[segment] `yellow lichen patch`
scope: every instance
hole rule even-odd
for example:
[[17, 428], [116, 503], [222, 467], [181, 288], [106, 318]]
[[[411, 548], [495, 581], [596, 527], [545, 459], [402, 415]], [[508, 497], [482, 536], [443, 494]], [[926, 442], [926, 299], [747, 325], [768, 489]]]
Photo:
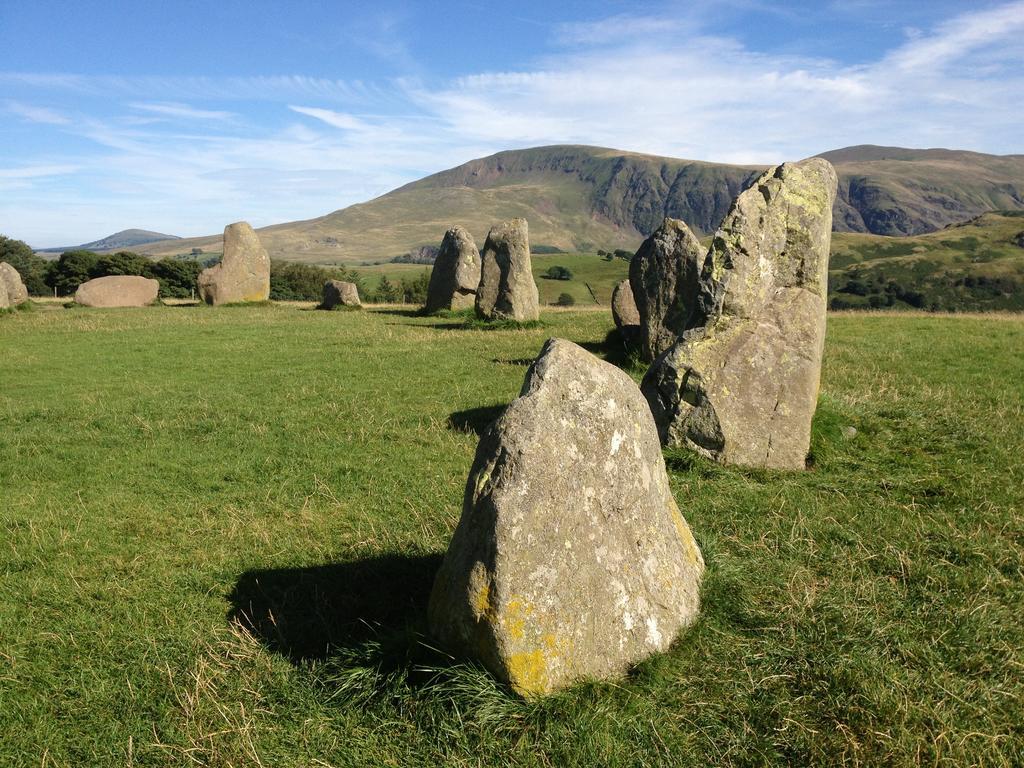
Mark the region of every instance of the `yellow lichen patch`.
[[514, 596], [508, 601], [503, 610], [499, 608], [496, 618], [512, 640], [520, 640], [524, 635], [525, 621], [533, 612], [533, 605]]
[[692, 565], [703, 565], [702, 559], [691, 531], [674, 500], [670, 500], [670, 512], [684, 547], [687, 558]]
[[490, 583], [484, 583], [476, 592], [473, 602], [475, 613], [479, 616], [484, 616], [490, 611]]
[[540, 648], [533, 650], [513, 654], [508, 658], [507, 665], [509, 681], [518, 694], [528, 697], [539, 695], [549, 692], [551, 686], [545, 654]]

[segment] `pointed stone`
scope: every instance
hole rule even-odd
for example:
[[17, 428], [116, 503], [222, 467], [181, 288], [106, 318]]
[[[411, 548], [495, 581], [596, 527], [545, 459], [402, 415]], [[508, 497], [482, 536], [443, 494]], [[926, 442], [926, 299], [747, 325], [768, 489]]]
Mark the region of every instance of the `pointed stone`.
[[640, 316], [633, 295], [629, 280], [618, 282], [613, 290], [611, 301], [613, 320], [617, 328], [621, 329], [625, 327], [636, 328], [640, 325]]
[[533, 276], [529, 244], [527, 221], [521, 217], [494, 226], [487, 236], [482, 257], [481, 277], [475, 301], [476, 315], [485, 320], [512, 320], [520, 322], [536, 321], [539, 317], [539, 306], [538, 290]]
[[481, 260], [480, 253], [470, 233], [461, 226], [456, 225], [449, 229], [445, 234], [431, 272], [425, 311], [431, 313], [443, 310], [458, 310], [470, 308], [474, 306], [481, 275]]
[[581, 680], [619, 677], [640, 660], [665, 649], [697, 617], [703, 561], [695, 540], [672, 495], [653, 418], [638, 388], [627, 374], [567, 341], [551, 338], [529, 370], [520, 395], [481, 438], [465, 492], [462, 515], [434, 584], [428, 611], [431, 630], [450, 650], [476, 658], [522, 695], [546, 694]]
[[270, 291], [270, 259], [255, 232], [247, 222], [237, 222], [226, 227], [224, 233], [224, 252], [220, 263], [201, 272], [197, 280], [200, 297], [208, 304], [217, 305], [229, 303], [258, 302], [268, 300]]
[[794, 469], [803, 468], [809, 447], [811, 422], [816, 407], [825, 332], [828, 261], [837, 177], [831, 165], [821, 158], [771, 168], [737, 198], [715, 236], [698, 281], [694, 313], [682, 338], [651, 367], [642, 385], [665, 445], [684, 445], [717, 461], [750, 466]]
[[639, 315], [641, 353], [647, 361], [652, 361], [674, 344], [685, 328], [696, 299], [696, 289], [705, 250], [684, 222], [666, 217], [663, 223], [639, 248], [630, 263], [630, 284]]

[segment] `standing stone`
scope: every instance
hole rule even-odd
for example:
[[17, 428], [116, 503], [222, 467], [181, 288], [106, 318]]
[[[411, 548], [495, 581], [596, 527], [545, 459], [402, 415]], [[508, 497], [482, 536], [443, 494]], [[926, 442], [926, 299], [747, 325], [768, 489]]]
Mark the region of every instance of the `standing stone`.
[[652, 366], [641, 385], [653, 411], [663, 443], [672, 446], [683, 445], [720, 462], [771, 468], [804, 468], [809, 445], [811, 421], [816, 407], [825, 331], [828, 261], [837, 177], [831, 165], [821, 158], [770, 168], [736, 199], [715, 237], [699, 280], [695, 312], [683, 337]]
[[640, 247], [630, 262], [630, 284], [639, 315], [641, 354], [650, 362], [674, 344], [684, 330], [694, 304], [698, 279], [704, 258], [704, 250], [699, 241], [683, 221], [666, 218], [662, 224]]
[[265, 301], [269, 299], [270, 285], [270, 259], [251, 226], [246, 222], [237, 222], [226, 227], [224, 231], [224, 253], [220, 263], [201, 272], [197, 280], [200, 296], [207, 304], [214, 305], [233, 303]]
[[28, 292], [20, 275], [14, 267], [6, 262], [0, 262], [0, 283], [4, 286], [0, 291], [0, 308], [7, 308], [17, 306], [28, 301]]
[[362, 307], [358, 292], [358, 288], [355, 283], [337, 280], [329, 280], [323, 286], [323, 298], [320, 308], [330, 310], [338, 306], [353, 307]]
[[537, 320], [539, 316], [538, 303], [538, 290], [533, 276], [529, 245], [527, 221], [521, 217], [494, 226], [487, 236], [482, 257], [481, 277], [475, 301], [476, 314], [485, 320], [504, 319], [524, 322]]
[[471, 308], [475, 305], [477, 287], [480, 283], [481, 273], [481, 259], [479, 251], [470, 233], [461, 226], [454, 226], [445, 233], [431, 273], [425, 309], [428, 314], [443, 310], [459, 310]]
[[694, 621], [699, 609], [699, 587], [704, 565], [697, 544], [671, 493], [656, 430], [644, 397], [628, 375], [566, 340], [550, 339], [528, 372], [520, 396], [482, 436], [465, 491], [462, 515], [434, 584], [428, 611], [431, 632], [454, 651], [475, 657], [522, 695], [544, 694], [584, 679], [617, 677], [651, 654], [666, 650], [682, 629]]
[[132, 275], [117, 275], [96, 278], [80, 284], [74, 296], [75, 303], [83, 306], [101, 308], [124, 307], [141, 307], [150, 305], [157, 300], [159, 285], [158, 280]]
[[640, 323], [640, 316], [634, 298], [629, 280], [627, 279], [618, 283], [613, 290], [611, 304], [613, 319], [617, 328], [630, 327], [638, 327]]

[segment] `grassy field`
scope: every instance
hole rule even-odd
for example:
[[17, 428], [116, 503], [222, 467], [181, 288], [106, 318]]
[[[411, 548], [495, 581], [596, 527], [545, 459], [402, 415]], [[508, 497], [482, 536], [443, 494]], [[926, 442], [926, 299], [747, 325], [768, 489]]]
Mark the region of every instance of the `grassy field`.
[[[531, 260], [541, 304], [555, 304], [561, 293], [569, 293], [579, 305], [593, 305], [595, 295], [600, 305], [610, 306], [612, 289], [620, 281], [628, 278], [629, 262], [618, 258], [608, 261], [594, 254], [578, 253], [562, 254], [533, 254]], [[414, 279], [425, 271], [429, 272], [432, 267], [423, 265], [386, 263], [381, 265], [356, 267], [355, 271], [362, 277], [364, 286], [369, 291], [375, 290], [383, 276], [396, 283], [402, 279]], [[571, 280], [554, 280], [543, 277], [551, 266], [562, 266], [569, 269], [573, 276]]]
[[270, 305], [246, 308], [164, 307], [123, 311], [43, 308], [0, 317], [0, 765], [23, 766], [852, 765], [1005, 766], [1024, 764], [1024, 471], [1024, 318], [835, 314], [830, 321], [811, 472], [787, 473], [723, 468], [675, 451], [667, 455], [674, 493], [708, 560], [702, 619], [665, 654], [643, 664], [625, 682], [586, 684], [540, 702], [521, 702], [472, 665], [445, 657], [422, 635], [427, 592], [457, 517], [479, 430], [517, 395], [528, 362], [552, 334], [616, 358], [605, 311], [544, 312], [542, 329], [486, 332], [396, 309], [331, 314]]

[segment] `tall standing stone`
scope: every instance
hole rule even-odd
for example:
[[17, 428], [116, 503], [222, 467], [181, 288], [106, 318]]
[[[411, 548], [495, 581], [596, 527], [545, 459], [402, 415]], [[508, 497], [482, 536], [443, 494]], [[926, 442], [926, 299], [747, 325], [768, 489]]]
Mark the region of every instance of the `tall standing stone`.
[[645, 359], [651, 361], [674, 344], [685, 328], [694, 305], [698, 278], [704, 258], [704, 250], [699, 241], [683, 221], [666, 218], [662, 224], [639, 248], [630, 263], [630, 283], [640, 319], [640, 350]]
[[697, 544], [671, 493], [656, 429], [644, 398], [630, 376], [570, 342], [551, 338], [527, 373], [520, 396], [482, 436], [465, 491], [462, 515], [434, 584], [428, 611], [431, 630], [451, 650], [478, 658], [496, 675], [524, 695], [544, 694], [583, 679], [617, 677], [648, 655], [667, 649], [681, 630], [695, 620], [699, 609], [699, 587], [704, 565]]
[[442, 310], [460, 310], [474, 307], [481, 276], [481, 258], [480, 253], [470, 233], [462, 227], [455, 225], [445, 233], [431, 273], [425, 309], [428, 314]]
[[493, 226], [487, 237], [482, 256], [481, 277], [475, 301], [476, 312], [479, 317], [489, 320], [504, 319], [522, 322], [537, 320], [539, 316], [538, 290], [533, 276], [529, 245], [527, 221], [521, 217]]
[[7, 308], [17, 306], [28, 301], [28, 292], [19, 272], [13, 266], [6, 262], [0, 262], [0, 283], [2, 287], [0, 291], [0, 308]]
[[226, 227], [224, 231], [224, 252], [220, 263], [201, 272], [197, 280], [200, 296], [207, 304], [214, 305], [233, 303], [265, 301], [269, 299], [270, 285], [270, 259], [255, 232], [247, 222], [237, 222]]
[[832, 166], [821, 158], [771, 168], [737, 198], [714, 238], [698, 283], [695, 313], [683, 337], [651, 367], [642, 384], [665, 445], [685, 445], [704, 455], [726, 463], [775, 468], [803, 469], [809, 447], [811, 422], [816, 407], [825, 332], [828, 262], [837, 178]]

